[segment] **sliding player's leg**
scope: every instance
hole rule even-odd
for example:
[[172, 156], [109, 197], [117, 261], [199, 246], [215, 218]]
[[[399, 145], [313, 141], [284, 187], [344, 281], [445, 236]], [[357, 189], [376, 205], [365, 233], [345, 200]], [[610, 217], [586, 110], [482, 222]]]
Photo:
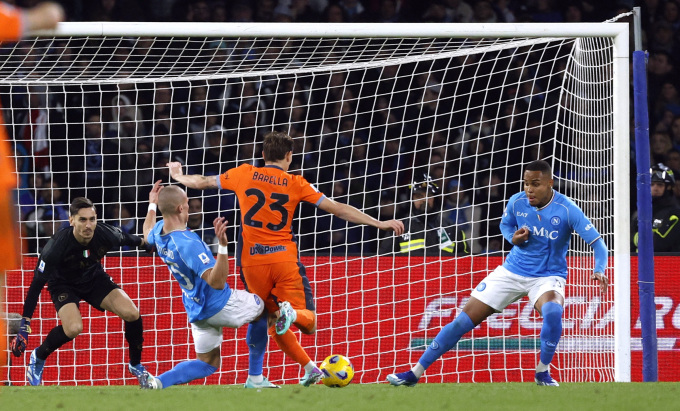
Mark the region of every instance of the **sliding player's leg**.
[[141, 388], [154, 389], [161, 389], [180, 384], [184, 384], [194, 380], [207, 377], [213, 374], [219, 368], [221, 363], [220, 348], [223, 337], [222, 327], [216, 327], [207, 324], [207, 320], [203, 320], [191, 324], [192, 332], [197, 359], [182, 362], [178, 364], [170, 370], [156, 377], [151, 376], [147, 374], [147, 379]]

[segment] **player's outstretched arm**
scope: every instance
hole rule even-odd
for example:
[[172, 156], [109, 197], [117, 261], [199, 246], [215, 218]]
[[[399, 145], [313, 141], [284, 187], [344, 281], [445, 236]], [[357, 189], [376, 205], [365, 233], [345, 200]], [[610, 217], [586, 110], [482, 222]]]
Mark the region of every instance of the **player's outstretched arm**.
[[169, 168], [170, 177], [187, 187], [195, 189], [206, 189], [217, 188], [217, 182], [214, 176], [207, 177], [202, 175], [184, 175], [182, 169], [181, 163], [177, 162], [170, 162], [166, 164]]
[[158, 195], [163, 188], [160, 184], [161, 184], [161, 180], [157, 180], [149, 194], [149, 206], [145, 220], [143, 226], [143, 240], [146, 245], [148, 237], [156, 222], [157, 207], [158, 199]]
[[319, 204], [319, 208], [352, 223], [369, 225], [387, 231], [394, 231], [395, 235], [401, 235], [404, 231], [404, 226], [402, 222], [397, 220], [392, 220], [382, 221], [378, 220], [350, 205], [339, 203], [330, 199], [326, 198]]
[[26, 31], [49, 29], [55, 28], [59, 22], [63, 21], [65, 16], [64, 10], [59, 4], [52, 2], [45, 2], [25, 11], [24, 18]]
[[214, 289], [224, 289], [229, 273], [227, 250], [228, 240], [226, 234], [228, 221], [222, 217], [214, 218], [213, 224], [219, 244], [216, 263], [214, 267], [203, 273], [202, 278], [205, 281]]

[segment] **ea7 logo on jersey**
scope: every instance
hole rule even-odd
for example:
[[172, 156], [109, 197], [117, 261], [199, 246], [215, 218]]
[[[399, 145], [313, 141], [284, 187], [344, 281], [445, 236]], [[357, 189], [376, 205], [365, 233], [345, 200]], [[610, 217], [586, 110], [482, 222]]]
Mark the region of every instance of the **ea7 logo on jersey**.
[[203, 264], [207, 264], [211, 261], [210, 260], [206, 254], [207, 253], [202, 253], [198, 255], [199, 258]]
[[528, 215], [528, 213], [524, 213], [519, 211], [515, 214], [519, 217], [525, 217], [525, 219]]

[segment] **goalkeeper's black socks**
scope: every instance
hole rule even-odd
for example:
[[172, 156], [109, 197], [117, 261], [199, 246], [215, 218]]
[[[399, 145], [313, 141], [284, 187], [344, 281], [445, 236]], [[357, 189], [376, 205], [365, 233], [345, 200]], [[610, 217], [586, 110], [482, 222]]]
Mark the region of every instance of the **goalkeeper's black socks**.
[[45, 360], [53, 352], [65, 344], [73, 340], [73, 339], [67, 336], [64, 331], [62, 324], [54, 328], [50, 331], [45, 339], [41, 345], [35, 350], [37, 359]]
[[129, 363], [134, 366], [140, 364], [143, 345], [143, 328], [142, 317], [140, 316], [137, 320], [129, 322], [125, 321], [125, 338], [129, 346]]

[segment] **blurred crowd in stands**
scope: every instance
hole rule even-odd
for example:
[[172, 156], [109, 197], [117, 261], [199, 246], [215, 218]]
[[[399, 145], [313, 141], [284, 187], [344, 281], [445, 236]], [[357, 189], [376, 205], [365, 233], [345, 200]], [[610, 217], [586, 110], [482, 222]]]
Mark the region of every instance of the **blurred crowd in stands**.
[[[297, 170], [330, 197], [355, 205], [382, 219], [409, 215], [408, 184], [420, 173], [430, 176], [441, 192], [441, 224], [466, 232], [464, 237], [485, 239], [470, 246], [470, 252], [493, 252], [503, 250], [503, 240], [497, 227], [506, 199], [521, 187], [505, 188], [505, 180], [520, 181], [520, 168], [474, 175], [474, 169], [494, 170], [494, 163], [505, 164], [545, 119], [525, 117], [521, 142], [513, 141], [518, 119], [510, 116], [506, 124], [490, 129], [482, 112], [455, 136], [423, 131], [453, 120], [437, 113], [463, 110], [456, 104], [470, 104], [472, 100], [448, 102], [440, 97], [460, 91], [460, 85], [426, 74], [437, 70], [431, 64], [367, 71], [348, 88], [346, 73], [311, 76], [302, 82], [287, 78], [258, 82], [129, 84], [111, 88], [105, 86], [65, 86], [59, 90], [42, 87], [3, 89], [2, 99], [14, 141], [21, 186], [19, 201], [27, 237], [41, 237], [42, 241], [29, 241], [29, 252], [36, 252], [55, 230], [66, 224], [68, 204], [74, 196], [85, 195], [101, 205], [100, 217], [130, 232], [139, 232], [139, 218], [146, 214], [146, 199], [153, 180], [168, 181], [167, 160], [179, 160], [188, 165], [188, 172], [213, 176], [241, 163], [259, 161], [258, 141], [275, 125], [285, 125], [297, 144], [292, 170]], [[601, 22], [632, 10], [633, 1], [558, 0], [236, 0], [222, 1], [200, 0], [62, 0], [70, 21], [314, 22]], [[642, 2], [644, 46], [649, 52], [650, 138], [653, 163], [663, 163], [680, 172], [680, 100], [677, 68], [680, 63], [680, 1], [649, 0]], [[347, 225], [329, 216], [304, 220], [315, 214], [314, 208], [302, 206], [298, 220], [314, 227], [293, 231], [308, 233], [299, 237], [301, 251], [376, 253], [379, 241], [375, 230]], [[191, 193], [190, 228], [200, 231], [207, 243], [212, 243], [211, 220], [217, 212], [236, 222], [233, 194]], [[414, 80], [421, 83], [421, 95], [392, 93], [390, 102], [381, 90], [398, 89], [400, 76], [396, 70], [415, 71]], [[140, 42], [128, 49], [117, 47], [110, 59], [129, 62]], [[499, 93], [516, 93], [530, 108], [537, 93], [519, 88]], [[473, 154], [474, 165], [449, 160], [463, 150]], [[488, 214], [490, 221], [471, 233], [471, 223]], [[466, 60], [472, 70], [484, 70], [484, 64]], [[15, 1], [16, 6], [33, 6], [35, 0]], [[473, 133], [476, 135], [495, 138], [466, 140], [465, 135]], [[513, 107], [504, 104], [495, 110], [512, 112]], [[321, 119], [336, 118], [332, 127]], [[403, 111], [385, 109], [389, 106], [405, 107]], [[529, 145], [522, 150], [547, 150]], [[418, 104], [409, 106], [407, 100], [416, 98]], [[559, 96], [542, 95], [541, 99], [555, 99]], [[680, 197], [680, 180], [674, 194]]]

